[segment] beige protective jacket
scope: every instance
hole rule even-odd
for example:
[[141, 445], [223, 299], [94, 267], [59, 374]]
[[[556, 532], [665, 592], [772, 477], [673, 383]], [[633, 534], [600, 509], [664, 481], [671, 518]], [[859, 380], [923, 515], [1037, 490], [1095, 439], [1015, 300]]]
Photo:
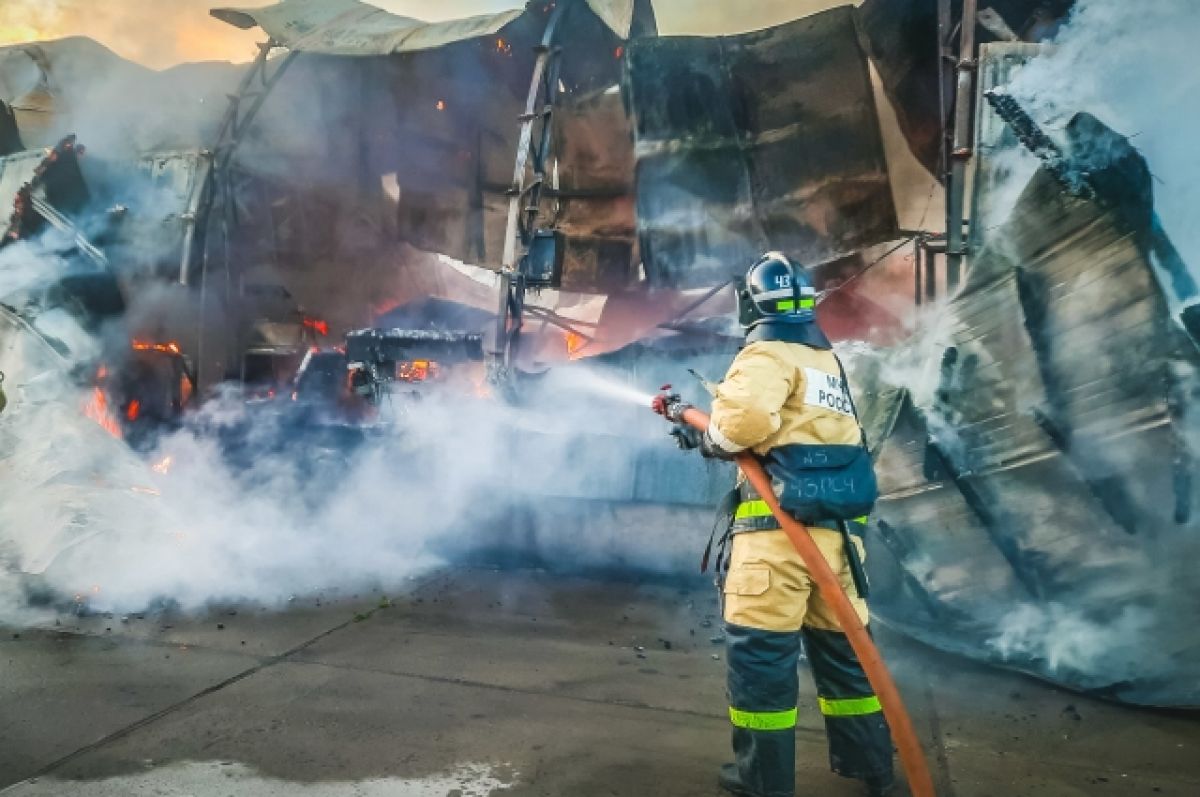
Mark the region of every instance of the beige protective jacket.
[[712, 408], [709, 436], [713, 443], [732, 454], [749, 448], [761, 455], [776, 447], [791, 444], [857, 444], [860, 440], [860, 428], [854, 416], [850, 399], [833, 352], [793, 343], [768, 341], [750, 343], [737, 355], [724, 380], [717, 389]]

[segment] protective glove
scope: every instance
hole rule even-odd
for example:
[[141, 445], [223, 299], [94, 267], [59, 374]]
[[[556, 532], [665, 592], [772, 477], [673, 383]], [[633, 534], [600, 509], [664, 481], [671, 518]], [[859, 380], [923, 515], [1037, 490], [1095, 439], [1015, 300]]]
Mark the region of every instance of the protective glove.
[[675, 438], [678, 446], [681, 450], [690, 451], [699, 448], [703, 446], [704, 435], [694, 428], [684, 424], [676, 424], [671, 430], [670, 435]]

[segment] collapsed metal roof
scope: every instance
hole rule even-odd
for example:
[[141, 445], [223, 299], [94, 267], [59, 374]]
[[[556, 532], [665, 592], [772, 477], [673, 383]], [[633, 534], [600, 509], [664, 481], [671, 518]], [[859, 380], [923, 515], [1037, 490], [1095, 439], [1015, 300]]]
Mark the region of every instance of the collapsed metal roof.
[[[639, 286], [644, 273], [652, 285], [674, 288], [719, 283], [767, 247], [787, 249], [816, 265], [894, 236], [896, 223], [857, 12], [849, 6], [745, 36], [658, 38], [649, 0], [577, 0], [560, 31], [562, 99], [554, 122], [554, 164], [548, 179], [553, 223], [569, 235], [563, 289], [606, 294]], [[236, 163], [239, 190], [257, 191], [265, 200], [238, 198], [250, 210], [269, 202], [271, 213], [240, 213], [247, 222], [284, 216], [318, 216], [331, 241], [346, 239], [344, 222], [369, 227], [381, 245], [400, 242], [494, 269], [503, 257], [518, 130], [535, 58], [553, 2], [538, 0], [521, 9], [454, 22], [424, 23], [390, 14], [355, 0], [291, 0], [261, 9], [217, 8], [213, 15], [239, 27], [261, 26], [275, 41], [299, 53], [240, 142]], [[28, 146], [38, 146], [47, 131], [80, 121], [79, 108], [90, 109], [85, 127], [99, 117], [111, 139], [134, 140], [134, 163], [159, 153], [194, 152], [211, 145], [224, 103], [211, 89], [220, 82], [227, 92], [244, 67], [198, 65], [156, 73], [131, 65], [92, 43], [76, 40], [0, 50], [0, 98], [52, 97], [48, 111], [17, 107], [17, 122]], [[345, 261], [344, 253], [307, 241], [313, 264]], [[109, 142], [88, 133], [94, 151], [110, 154]]]
[[[316, 54], [350, 56], [376, 56], [428, 50], [481, 37], [497, 35], [540, 2], [494, 14], [433, 23], [396, 15], [357, 0], [291, 0], [271, 6], [251, 9], [217, 8], [210, 11], [214, 17], [242, 29], [260, 27], [278, 44], [291, 50]], [[624, 40], [633, 35], [643, 35], [653, 29], [653, 12], [648, 0], [585, 0], [591, 11], [616, 36]]]

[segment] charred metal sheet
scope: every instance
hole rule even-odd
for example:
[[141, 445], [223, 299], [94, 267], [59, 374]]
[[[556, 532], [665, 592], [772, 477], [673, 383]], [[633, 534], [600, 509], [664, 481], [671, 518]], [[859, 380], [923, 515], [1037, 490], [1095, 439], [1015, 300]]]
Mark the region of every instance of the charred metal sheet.
[[6, 103], [0, 100], [0, 156], [6, 156], [26, 149], [21, 141], [15, 114], [11, 107]]
[[[51, 149], [28, 152], [0, 159], [0, 214], [7, 214], [7, 223], [0, 234], [0, 247], [12, 242], [33, 238], [49, 225], [61, 229], [72, 224], [61, 212], [74, 213], [88, 201], [89, 193], [79, 166], [78, 157], [84, 150], [77, 146], [74, 135], [65, 138]], [[87, 241], [82, 241], [89, 250], [94, 250]]]
[[558, 175], [550, 195], [557, 206], [556, 226], [568, 235], [568, 256], [564, 267], [563, 288], [570, 291], [611, 292], [620, 291], [637, 280], [637, 234], [634, 201], [634, 163], [631, 125], [618, 91], [605, 92], [564, 107], [556, 120], [554, 152], [558, 159]]
[[766, 249], [783, 249], [813, 265], [895, 237], [897, 223], [867, 64], [854, 8], [842, 7], [775, 28], [735, 37], [644, 39], [631, 44], [626, 80], [636, 139], [638, 226], [647, 275], [653, 284], [678, 287], [716, 284], [742, 271]]
[[[304, 159], [306, 178], [329, 196], [345, 196], [345, 202], [378, 190], [381, 178], [392, 187], [397, 236], [413, 246], [495, 269], [502, 260], [520, 112], [533, 68], [534, 51], [545, 24], [544, 4], [534, 3], [493, 36], [469, 38], [437, 48], [382, 57], [347, 57], [302, 53], [265, 106], [256, 134], [240, 149], [239, 167], [287, 185], [296, 159]], [[632, 167], [630, 135], [619, 95], [603, 93], [618, 83], [624, 44], [601, 19], [582, 6], [567, 16], [561, 40], [569, 50], [562, 72], [561, 134], [556, 141], [567, 152], [557, 153], [559, 222], [569, 234], [564, 280], [567, 289], [596, 291], [623, 288], [633, 279]], [[632, 6], [632, 31], [653, 31], [653, 14], [642, 0]], [[294, 117], [309, 122], [292, 130], [285, 121]], [[385, 113], [362, 114], [362, 108], [387, 108]]]
[[[1200, 706], [1195, 628], [1200, 600], [1189, 564], [1200, 552], [1195, 520], [1179, 510], [1196, 500], [1196, 484], [1179, 470], [1190, 467], [1196, 442], [1174, 397], [1193, 389], [1200, 356], [1173, 321], [1167, 290], [1152, 262], [1147, 230], [1153, 208], [1129, 209], [1103, 199], [1104, 195], [1148, 198], [1129, 155], [1089, 122], [1078, 126], [1076, 143], [1063, 152], [1088, 152], [1079, 136], [1088, 129], [1111, 161], [1089, 163], [1090, 179], [1108, 187], [1087, 197], [1073, 196], [1050, 169], [1038, 170], [1006, 223], [990, 232], [962, 290], [949, 307], [948, 324], [932, 327], [906, 346], [859, 358], [855, 368], [868, 427], [888, 432], [876, 447], [884, 499], [878, 510], [890, 540], [875, 559], [876, 612], [882, 619], [938, 647], [992, 661], [1116, 700], [1149, 705]], [[1105, 640], [1084, 650], [1063, 642], [1093, 631]], [[907, 388], [905, 404], [896, 414], [896, 389]]]
[[[938, 3], [931, 0], [863, 0], [860, 11], [871, 56], [910, 148], [919, 161], [940, 178], [943, 168], [942, 117], [949, 107], [942, 109], [939, 82], [947, 78], [938, 44]], [[1074, 0], [980, 0], [979, 6], [994, 23], [981, 29], [982, 39], [1008, 39], [1007, 29], [1026, 41], [1041, 41], [1050, 35], [1058, 21], [1069, 12]], [[951, 0], [950, 34], [957, 41], [955, 30], [961, 17], [962, 0]], [[947, 83], [944, 96], [953, 97], [952, 87]]]

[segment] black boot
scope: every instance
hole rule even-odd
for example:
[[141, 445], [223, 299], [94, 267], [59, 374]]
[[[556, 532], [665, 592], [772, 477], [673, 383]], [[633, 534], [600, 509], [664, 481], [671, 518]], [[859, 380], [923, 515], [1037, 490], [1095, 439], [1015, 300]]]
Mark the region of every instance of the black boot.
[[722, 765], [718, 774], [718, 783], [721, 788], [738, 797], [760, 797], [742, 782], [737, 764], [731, 763]]
[[890, 775], [884, 776], [872, 776], [865, 779], [864, 782], [867, 788], [868, 797], [888, 797], [893, 793], [895, 785], [894, 776]]

